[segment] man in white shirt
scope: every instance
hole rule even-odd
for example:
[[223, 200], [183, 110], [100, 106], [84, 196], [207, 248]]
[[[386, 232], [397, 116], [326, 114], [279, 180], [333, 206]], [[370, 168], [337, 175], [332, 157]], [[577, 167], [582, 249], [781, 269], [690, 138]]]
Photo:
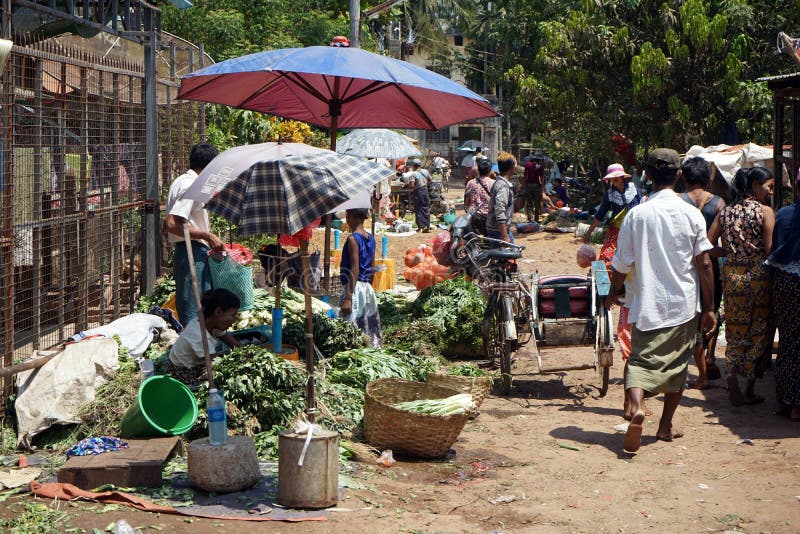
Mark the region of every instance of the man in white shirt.
[[208, 213], [200, 202], [182, 198], [187, 189], [191, 186], [208, 163], [215, 158], [218, 152], [213, 146], [203, 143], [192, 146], [190, 153], [190, 170], [173, 181], [168, 194], [164, 229], [168, 235], [169, 242], [175, 246], [173, 258], [173, 272], [176, 285], [176, 306], [181, 324], [185, 326], [197, 315], [197, 311], [192, 286], [188, 256], [184, 240], [183, 226], [188, 223], [200, 296], [213, 287], [208, 266], [209, 251], [222, 253], [225, 249], [224, 241], [211, 232]]
[[[659, 148], [648, 154], [645, 170], [653, 183], [654, 189], [647, 202], [631, 209], [622, 224], [612, 265], [612, 291], [606, 301], [607, 307], [615, 303], [626, 286], [630, 293], [626, 298], [630, 308], [628, 322], [632, 324], [631, 340], [632, 350], [628, 363], [625, 387], [630, 397], [632, 417], [623, 442], [624, 450], [634, 452], [639, 449], [645, 414], [642, 404], [644, 397], [664, 393], [664, 406], [656, 436], [659, 440], [670, 441], [684, 434], [672, 427], [672, 419], [681, 398], [694, 345], [698, 324], [697, 315], [702, 311], [700, 326], [704, 334], [714, 331], [716, 319], [713, 309], [713, 276], [709, 252], [713, 247], [707, 238], [703, 216], [675, 193], [674, 186], [680, 174], [680, 158], [674, 150]], [[634, 273], [633, 280], [624, 285], [627, 273]], [[700, 292], [706, 306], [701, 310]]]

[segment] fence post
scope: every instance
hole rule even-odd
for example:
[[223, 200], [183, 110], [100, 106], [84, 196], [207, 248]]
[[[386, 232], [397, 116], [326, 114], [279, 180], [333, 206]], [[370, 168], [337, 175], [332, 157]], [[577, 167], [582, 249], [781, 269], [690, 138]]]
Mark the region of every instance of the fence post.
[[145, 92], [144, 96], [146, 125], [146, 204], [142, 249], [142, 292], [147, 294], [151, 291], [160, 270], [161, 235], [160, 230], [160, 195], [158, 175], [159, 148], [158, 143], [158, 127], [156, 53], [158, 43], [151, 9], [145, 9], [144, 14], [144, 23], [148, 36], [144, 46], [144, 54]]

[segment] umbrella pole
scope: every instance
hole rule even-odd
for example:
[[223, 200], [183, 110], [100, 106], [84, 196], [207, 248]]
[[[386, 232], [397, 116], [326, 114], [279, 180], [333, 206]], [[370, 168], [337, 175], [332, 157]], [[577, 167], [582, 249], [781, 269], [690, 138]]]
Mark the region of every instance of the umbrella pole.
[[281, 288], [282, 280], [283, 268], [281, 264], [282, 260], [282, 248], [276, 239], [277, 249], [277, 260], [276, 271], [274, 274], [276, 283], [274, 293], [274, 308], [281, 308]]
[[307, 375], [306, 390], [306, 412], [309, 422], [314, 422], [316, 410], [315, 405], [314, 378], [314, 352], [313, 329], [313, 321], [310, 290], [310, 271], [308, 247], [308, 242], [302, 239], [300, 243], [302, 270], [303, 268], [304, 286], [305, 316], [305, 346]]
[[[329, 296], [330, 286], [330, 263], [331, 249], [330, 244], [332, 217], [332, 214], [326, 214], [325, 219], [324, 252], [323, 276], [324, 274], [324, 293]], [[331, 109], [331, 126], [330, 133], [331, 137], [330, 146], [330, 150], [336, 152], [336, 137], [338, 126], [338, 117], [341, 111], [335, 112]], [[339, 83], [338, 76], [334, 81], [334, 90], [338, 95]]]
[[[330, 289], [330, 265], [331, 249], [330, 242], [331, 236], [332, 218], [332, 214], [327, 214], [324, 219], [325, 223], [324, 246], [324, 293], [328, 296]], [[304, 270], [306, 268], [304, 264]]]
[[197, 312], [197, 317], [201, 333], [201, 340], [208, 378], [209, 390], [214, 388], [212, 363], [210, 355], [206, 333], [205, 321], [202, 306], [197, 277], [194, 264], [194, 258], [192, 249], [188, 223], [184, 223], [183, 228], [184, 240], [186, 248], [193, 291]]

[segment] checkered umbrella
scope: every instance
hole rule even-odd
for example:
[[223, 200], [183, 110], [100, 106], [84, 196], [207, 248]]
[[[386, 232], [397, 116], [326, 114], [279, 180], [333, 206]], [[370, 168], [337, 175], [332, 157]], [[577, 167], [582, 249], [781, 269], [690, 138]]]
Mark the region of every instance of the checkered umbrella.
[[257, 162], [218, 192], [206, 205], [206, 209], [227, 219], [238, 226], [241, 235], [269, 234], [293, 234], [338, 206], [369, 189], [383, 179], [394, 174], [392, 170], [376, 163], [355, 157], [325, 151], [321, 153], [290, 156], [280, 159]]

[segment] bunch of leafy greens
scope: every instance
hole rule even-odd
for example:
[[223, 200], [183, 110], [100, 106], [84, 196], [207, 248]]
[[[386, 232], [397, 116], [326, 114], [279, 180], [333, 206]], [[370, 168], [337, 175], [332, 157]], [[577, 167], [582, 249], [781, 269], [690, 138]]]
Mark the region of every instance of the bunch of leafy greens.
[[438, 358], [441, 354], [439, 342], [440, 333], [434, 325], [424, 319], [417, 319], [410, 322], [399, 323], [391, 326], [383, 330], [383, 334], [384, 346], [388, 345], [400, 350], [408, 351], [415, 354]]
[[362, 422], [364, 414], [364, 389], [360, 389], [322, 379], [318, 379], [316, 383], [316, 396], [318, 412], [317, 422], [323, 426], [346, 435], [353, 432]]
[[480, 289], [474, 284], [460, 276], [431, 286], [423, 290], [418, 297], [409, 307], [414, 317], [423, 318], [433, 325], [438, 336], [438, 343], [444, 355], [452, 356], [461, 353], [481, 354], [482, 347], [481, 326], [486, 304]]
[[409, 313], [407, 309], [408, 305], [408, 300], [404, 295], [388, 292], [377, 292], [376, 295], [378, 303], [378, 308], [382, 329], [386, 330], [401, 324], [407, 322]]
[[329, 379], [333, 382], [342, 384], [356, 388], [364, 389], [368, 383], [374, 380], [385, 378], [400, 378], [412, 380], [413, 372], [409, 364], [388, 350], [363, 348], [339, 352], [329, 360], [332, 368], [328, 373]]
[[[229, 353], [218, 358], [214, 367], [215, 386], [224, 392], [228, 408], [229, 428], [242, 429], [249, 433], [259, 430], [265, 430], [275, 426], [289, 426], [304, 408], [304, 396], [306, 380], [306, 373], [298, 366], [258, 346], [236, 347]], [[207, 425], [205, 414], [205, 405], [208, 394], [208, 387], [205, 383], [197, 393], [198, 403], [201, 408], [200, 426], [195, 429], [202, 431]]]
[[314, 341], [316, 347], [325, 358], [329, 358], [340, 352], [356, 348], [366, 347], [369, 344], [367, 338], [357, 325], [351, 322], [340, 319], [336, 319], [321, 315], [315, 315], [313, 327]]
[[153, 306], [157, 306], [161, 307], [175, 292], [175, 282], [171, 274], [167, 274], [158, 280], [150, 294], [140, 296], [135, 307], [135, 311], [142, 313], [148, 313]]

